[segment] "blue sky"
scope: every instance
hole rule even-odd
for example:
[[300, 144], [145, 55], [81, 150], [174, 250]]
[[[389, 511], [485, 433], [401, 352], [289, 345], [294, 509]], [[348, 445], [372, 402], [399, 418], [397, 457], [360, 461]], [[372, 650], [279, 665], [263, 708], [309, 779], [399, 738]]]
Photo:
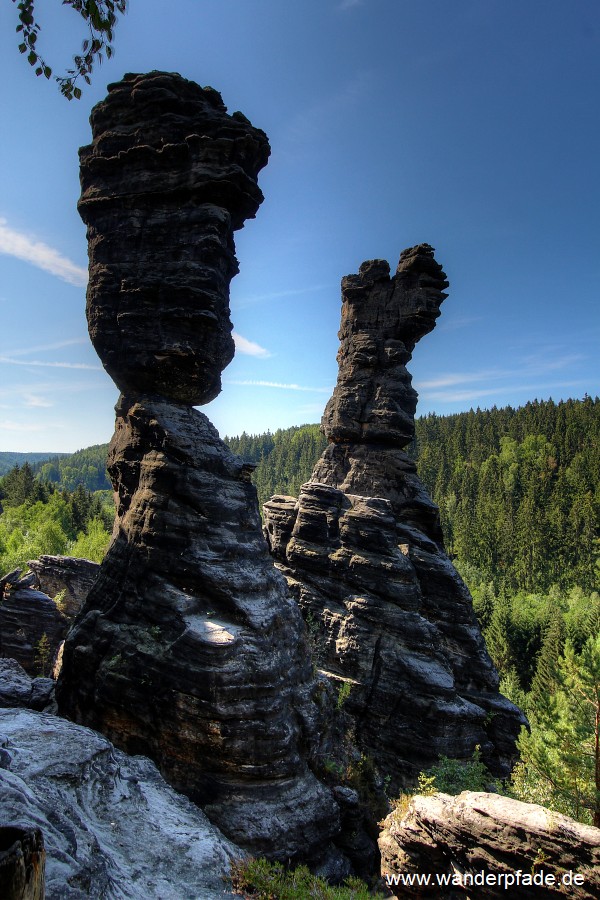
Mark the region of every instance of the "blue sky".
[[[17, 49], [14, 4], [3, 0], [0, 17], [0, 451], [69, 451], [111, 439], [117, 393], [88, 342], [85, 316], [86, 234], [75, 208], [79, 192], [77, 148], [89, 140], [88, 111], [125, 72], [164, 69], [219, 89], [231, 113], [238, 108], [269, 135], [273, 156], [259, 179], [266, 201], [235, 239], [241, 272], [232, 282], [231, 305], [239, 352], [224, 373], [222, 395], [203, 409], [223, 434], [255, 433], [318, 420], [335, 383], [341, 276], [355, 272], [365, 258], [387, 258], [394, 268], [403, 247], [429, 241], [449, 276], [450, 288], [437, 329], [418, 346], [410, 367], [420, 396], [418, 413], [456, 411], [599, 393], [600, 175], [600, 4], [595, 0], [307, 0], [136, 0], [115, 31], [115, 58], [97, 69], [81, 101], [65, 102], [53, 82], [37, 79]], [[80, 17], [54, 0], [38, 0], [42, 51], [57, 73], [66, 70], [85, 35]]]

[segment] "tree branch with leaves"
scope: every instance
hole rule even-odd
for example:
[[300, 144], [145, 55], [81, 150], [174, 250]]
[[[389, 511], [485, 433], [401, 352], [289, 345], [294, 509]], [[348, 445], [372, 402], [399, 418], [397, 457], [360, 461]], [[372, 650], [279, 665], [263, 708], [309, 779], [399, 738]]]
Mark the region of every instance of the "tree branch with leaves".
[[[64, 76], [54, 76], [64, 97], [69, 100], [81, 98], [82, 90], [76, 83], [80, 78], [87, 84], [91, 83], [91, 74], [95, 63], [102, 63], [104, 56], [109, 60], [114, 52], [113, 44], [115, 27], [118, 19], [118, 15], [126, 13], [128, 0], [63, 0], [63, 5], [70, 7], [83, 18], [89, 28], [89, 37], [83, 41], [81, 54], [75, 55], [73, 59], [74, 65]], [[23, 54], [27, 54], [27, 60], [34, 69], [37, 76], [43, 75], [46, 79], [52, 78], [52, 70], [38, 50], [38, 39], [41, 29], [35, 14], [35, 0], [13, 0], [17, 5], [19, 23], [16, 30], [20, 35], [19, 51]]]

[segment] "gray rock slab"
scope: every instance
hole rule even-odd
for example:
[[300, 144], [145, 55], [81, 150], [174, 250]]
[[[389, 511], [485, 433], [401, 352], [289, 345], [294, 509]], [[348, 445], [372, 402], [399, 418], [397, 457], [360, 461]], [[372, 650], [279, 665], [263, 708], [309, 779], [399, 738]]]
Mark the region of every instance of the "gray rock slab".
[[152, 762], [143, 757], [128, 757], [98, 733], [58, 717], [28, 710], [4, 709], [0, 711], [0, 823], [41, 828], [46, 850], [46, 900], [79, 900], [84, 897], [111, 900], [197, 900], [232, 896], [227, 877], [231, 860], [244, 854], [211, 824], [201, 810], [167, 785]]

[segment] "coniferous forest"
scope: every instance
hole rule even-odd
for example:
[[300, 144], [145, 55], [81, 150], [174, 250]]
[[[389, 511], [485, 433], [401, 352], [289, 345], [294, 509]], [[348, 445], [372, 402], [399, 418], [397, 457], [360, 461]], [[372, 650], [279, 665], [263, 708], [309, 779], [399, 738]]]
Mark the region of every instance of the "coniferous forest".
[[[582, 400], [531, 402], [522, 407], [471, 411], [448, 416], [428, 415], [417, 420], [415, 437], [409, 451], [417, 461], [419, 473], [440, 509], [447, 551], [470, 588], [489, 651], [499, 671], [503, 692], [526, 711], [532, 731], [521, 738], [522, 763], [516, 768], [512, 789], [520, 798], [541, 803], [580, 820], [600, 824], [600, 594], [600, 400], [587, 397]], [[14, 466], [0, 481], [0, 569], [3, 573], [42, 553], [66, 553], [100, 560], [109, 539], [111, 512], [105, 468], [107, 445], [96, 446], [65, 457]], [[317, 424], [258, 434], [224, 438], [232, 450], [257, 465], [253, 477], [261, 505], [274, 493], [297, 495], [326, 444]]]

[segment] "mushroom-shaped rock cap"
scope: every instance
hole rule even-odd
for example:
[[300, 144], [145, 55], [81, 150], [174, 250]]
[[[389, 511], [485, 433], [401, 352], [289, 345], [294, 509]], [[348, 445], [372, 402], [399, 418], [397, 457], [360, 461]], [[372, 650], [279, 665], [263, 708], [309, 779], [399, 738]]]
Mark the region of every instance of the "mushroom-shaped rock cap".
[[257, 174], [267, 162], [270, 150], [266, 135], [238, 112], [229, 115], [217, 90], [204, 88], [173, 73], [152, 72], [146, 75], [131, 74], [109, 88], [108, 96], [91, 111], [93, 142], [80, 150], [82, 192], [78, 209], [88, 228], [90, 275], [87, 302], [87, 315], [91, 339], [107, 370], [122, 392], [159, 395], [179, 403], [194, 405], [210, 402], [220, 391], [220, 372], [232, 360], [234, 350], [229, 313], [229, 281], [238, 270], [232, 232], [242, 227], [245, 219], [254, 216], [263, 198], [257, 183]]

